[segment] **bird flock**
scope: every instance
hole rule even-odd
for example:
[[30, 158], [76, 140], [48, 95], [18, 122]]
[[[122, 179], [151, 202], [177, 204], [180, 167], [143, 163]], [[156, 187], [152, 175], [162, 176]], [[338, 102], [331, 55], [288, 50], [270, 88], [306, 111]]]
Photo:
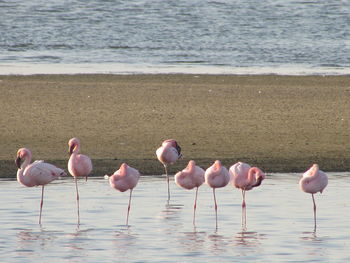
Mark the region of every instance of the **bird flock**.
[[[193, 223], [195, 226], [195, 218], [197, 202], [198, 189], [204, 182], [213, 189], [213, 193], [216, 223], [216, 228], [218, 224], [216, 193], [215, 189], [224, 187], [230, 183], [236, 188], [241, 189], [242, 195], [242, 225], [246, 225], [246, 205], [245, 196], [246, 192], [261, 185], [263, 181], [266, 177], [263, 171], [257, 167], [252, 167], [248, 164], [242, 162], [238, 162], [234, 164], [228, 169], [218, 160], [205, 170], [197, 165], [194, 160], [190, 160], [188, 164], [183, 170], [176, 173], [174, 177], [175, 183], [182, 188], [190, 190], [196, 188], [193, 212]], [[42, 186], [39, 220], [39, 224], [41, 224], [44, 190], [45, 185], [59, 178], [68, 175], [64, 170], [53, 165], [40, 160], [31, 163], [32, 155], [30, 150], [26, 148], [20, 148], [17, 152], [17, 156], [15, 162], [18, 168], [17, 175], [17, 181], [26, 187]], [[91, 159], [87, 156], [80, 153], [80, 142], [78, 138], [71, 138], [68, 143], [70, 157], [68, 163], [68, 171], [74, 177], [76, 190], [77, 212], [78, 226], [80, 223], [78, 177], [84, 177], [87, 179], [93, 168]], [[110, 176], [104, 175], [108, 179], [111, 187], [121, 192], [130, 191], [126, 221], [126, 225], [128, 225], [132, 193], [138, 182], [141, 173], [136, 169], [127, 165], [126, 163], [122, 163], [119, 169]], [[303, 175], [299, 182], [301, 190], [312, 195], [314, 218], [314, 228], [316, 231], [316, 206], [314, 195], [318, 192], [322, 193], [328, 183], [328, 178], [326, 174], [320, 170], [318, 164], [313, 164]], [[159, 161], [163, 164], [167, 180], [168, 198], [168, 203], [170, 199], [169, 175], [168, 167], [182, 157], [181, 148], [176, 140], [170, 139], [164, 141], [160, 147], [156, 150], [156, 155]]]

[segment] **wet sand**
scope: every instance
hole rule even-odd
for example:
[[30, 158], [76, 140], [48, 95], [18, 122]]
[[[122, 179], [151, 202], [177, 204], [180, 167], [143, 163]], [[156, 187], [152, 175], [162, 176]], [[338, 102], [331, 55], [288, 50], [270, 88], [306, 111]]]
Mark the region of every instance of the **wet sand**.
[[156, 160], [155, 151], [164, 139], [175, 138], [182, 147], [184, 158], [169, 170], [173, 173], [184, 167], [191, 158], [206, 169], [214, 160], [219, 159], [228, 166], [239, 160], [259, 166], [267, 172], [302, 172], [316, 161], [324, 171], [350, 171], [350, 165], [350, 101], [350, 76], [276, 76], [188, 75], [36, 75], [32, 76], [0, 76], [0, 177], [14, 177], [16, 173], [14, 162], [17, 149], [25, 146], [32, 150], [33, 158], [46, 160], [65, 168], [68, 160], [68, 140], [74, 136], [80, 138], [82, 145], [82, 152], [93, 158], [94, 174], [100, 176], [106, 173], [113, 173], [124, 160], [144, 174], [163, 174], [163, 166]]

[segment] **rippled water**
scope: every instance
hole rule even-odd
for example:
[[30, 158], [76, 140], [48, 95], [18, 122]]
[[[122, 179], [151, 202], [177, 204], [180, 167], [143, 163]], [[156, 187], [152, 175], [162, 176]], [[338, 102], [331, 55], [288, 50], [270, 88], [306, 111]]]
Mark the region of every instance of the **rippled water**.
[[[22, 0], [0, 0], [0, 68], [4, 73], [33, 71], [37, 64], [44, 63], [40, 70], [45, 73], [48, 66], [58, 66], [57, 72], [63, 72], [67, 65], [75, 72], [144, 72], [190, 72], [197, 68], [196, 72], [244, 72], [281, 72], [283, 67], [287, 73], [318, 73], [322, 72], [339, 73], [349, 73], [350, 37], [350, 0], [315, 1], [291, 0], [276, 0], [272, 1], [248, 0], [229, 1], [225, 0], [188, 0], [168, 1], [148, 0], [112, 1], [93, 0], [89, 1], [39, 0], [26, 1]], [[74, 70], [74, 64], [80, 69]], [[55, 73], [54, 67], [50, 73]]]
[[263, 182], [262, 186], [247, 193], [247, 226], [243, 230], [241, 223], [241, 193], [230, 186], [217, 190], [218, 210], [218, 229], [215, 228], [215, 219], [212, 190], [204, 184], [199, 191], [196, 226], [192, 225], [192, 215], [194, 192], [182, 189], [171, 183], [172, 200], [167, 205], [166, 179], [158, 177], [142, 177], [134, 191], [128, 228], [125, 224], [128, 193], [120, 193], [110, 187], [107, 180], [92, 177], [86, 184], [82, 179], [79, 183], [81, 198], [81, 225], [77, 227], [74, 181], [70, 178], [54, 182], [46, 188], [45, 194], [42, 226], [37, 225], [40, 196], [40, 188], [26, 188], [14, 181], [0, 180], [1, 197], [0, 202], [0, 258], [6, 262], [109, 262], [113, 261], [126, 262], [218, 262], [264, 262], [268, 261], [281, 262], [348, 262], [350, 258], [348, 251], [350, 244], [350, 234], [348, 230], [350, 211], [348, 199], [349, 173], [330, 173], [329, 184], [323, 194], [316, 196], [318, 211], [318, 223], [316, 232], [314, 232], [311, 196], [300, 191], [298, 186], [299, 174], [272, 174]]

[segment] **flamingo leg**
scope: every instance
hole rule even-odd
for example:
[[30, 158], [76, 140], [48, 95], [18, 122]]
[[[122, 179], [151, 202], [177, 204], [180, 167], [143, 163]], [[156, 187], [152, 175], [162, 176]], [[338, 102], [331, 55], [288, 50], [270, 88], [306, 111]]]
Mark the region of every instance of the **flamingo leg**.
[[78, 190], [77, 177], [75, 177], [76, 194], [77, 203], [77, 207], [78, 223], [79, 226], [80, 222], [80, 214], [79, 209], [80, 211], [79, 204], [79, 194]]
[[314, 219], [314, 231], [316, 231], [316, 205], [314, 197], [314, 194], [312, 194], [313, 205]]
[[245, 195], [246, 191], [244, 190], [242, 190], [242, 196], [243, 200], [242, 205], [242, 228], [245, 229], [246, 227], [246, 210]]
[[213, 188], [213, 194], [214, 198], [215, 208], [216, 222], [216, 230], [218, 226], [217, 219], [217, 204], [215, 192], [215, 188]]
[[43, 203], [44, 189], [44, 185], [42, 185], [42, 191], [41, 198], [40, 207], [39, 222], [40, 226], [41, 225], [41, 221], [42, 211]]
[[130, 193], [128, 206], [127, 215], [126, 224], [128, 227], [129, 212], [130, 214], [131, 201], [132, 193], [133, 189], [130, 189]]
[[167, 166], [168, 165], [164, 164], [164, 167], [167, 179], [168, 194], [168, 202], [170, 199], [170, 188], [169, 183], [170, 185], [169, 181], [169, 177], [168, 173]]
[[197, 200], [198, 190], [198, 186], [196, 189], [195, 200], [194, 205], [193, 220], [193, 225], [195, 225], [195, 217], [197, 204]]
[[242, 190], [242, 201], [243, 199], [242, 204], [242, 209], [246, 207], [245, 196], [245, 190]]

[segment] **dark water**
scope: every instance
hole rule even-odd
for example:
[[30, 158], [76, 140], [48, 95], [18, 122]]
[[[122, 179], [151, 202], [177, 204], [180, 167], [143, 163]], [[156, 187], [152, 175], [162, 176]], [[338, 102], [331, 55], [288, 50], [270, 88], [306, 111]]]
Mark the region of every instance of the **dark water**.
[[152, 0], [111, 1], [99, 0], [86, 1], [40, 0], [0, 0], [0, 70], [2, 74], [41, 72], [112, 72], [116, 73], [139, 72], [254, 73], [317, 74], [350, 74], [350, 0], [310, 1], [292, 0], [258, 1], [241, 0], [237, 1], [187, 0], [172, 1]]
[[350, 233], [348, 229], [350, 214], [348, 195], [350, 173], [329, 173], [329, 184], [322, 195], [316, 194], [318, 217], [317, 230], [314, 231], [311, 196], [299, 190], [298, 181], [301, 175], [293, 174], [270, 174], [260, 187], [247, 192], [247, 225], [243, 229], [241, 222], [241, 192], [230, 185], [217, 190], [218, 212], [218, 228], [215, 230], [215, 221], [212, 190], [204, 184], [199, 190], [196, 225], [192, 225], [192, 213], [194, 192], [181, 189], [172, 182], [171, 187], [173, 199], [167, 204], [166, 178], [152, 177], [142, 177], [134, 191], [129, 222], [131, 226], [125, 227], [128, 193], [120, 193], [110, 187], [107, 180], [92, 177], [86, 184], [83, 180], [79, 181], [81, 201], [81, 225], [77, 227], [74, 181], [70, 178], [54, 182], [46, 187], [43, 215], [43, 223], [41, 227], [37, 224], [40, 198], [40, 188], [26, 188], [14, 181], [0, 180], [0, 256], [2, 262], [214, 262], [349, 262]]

